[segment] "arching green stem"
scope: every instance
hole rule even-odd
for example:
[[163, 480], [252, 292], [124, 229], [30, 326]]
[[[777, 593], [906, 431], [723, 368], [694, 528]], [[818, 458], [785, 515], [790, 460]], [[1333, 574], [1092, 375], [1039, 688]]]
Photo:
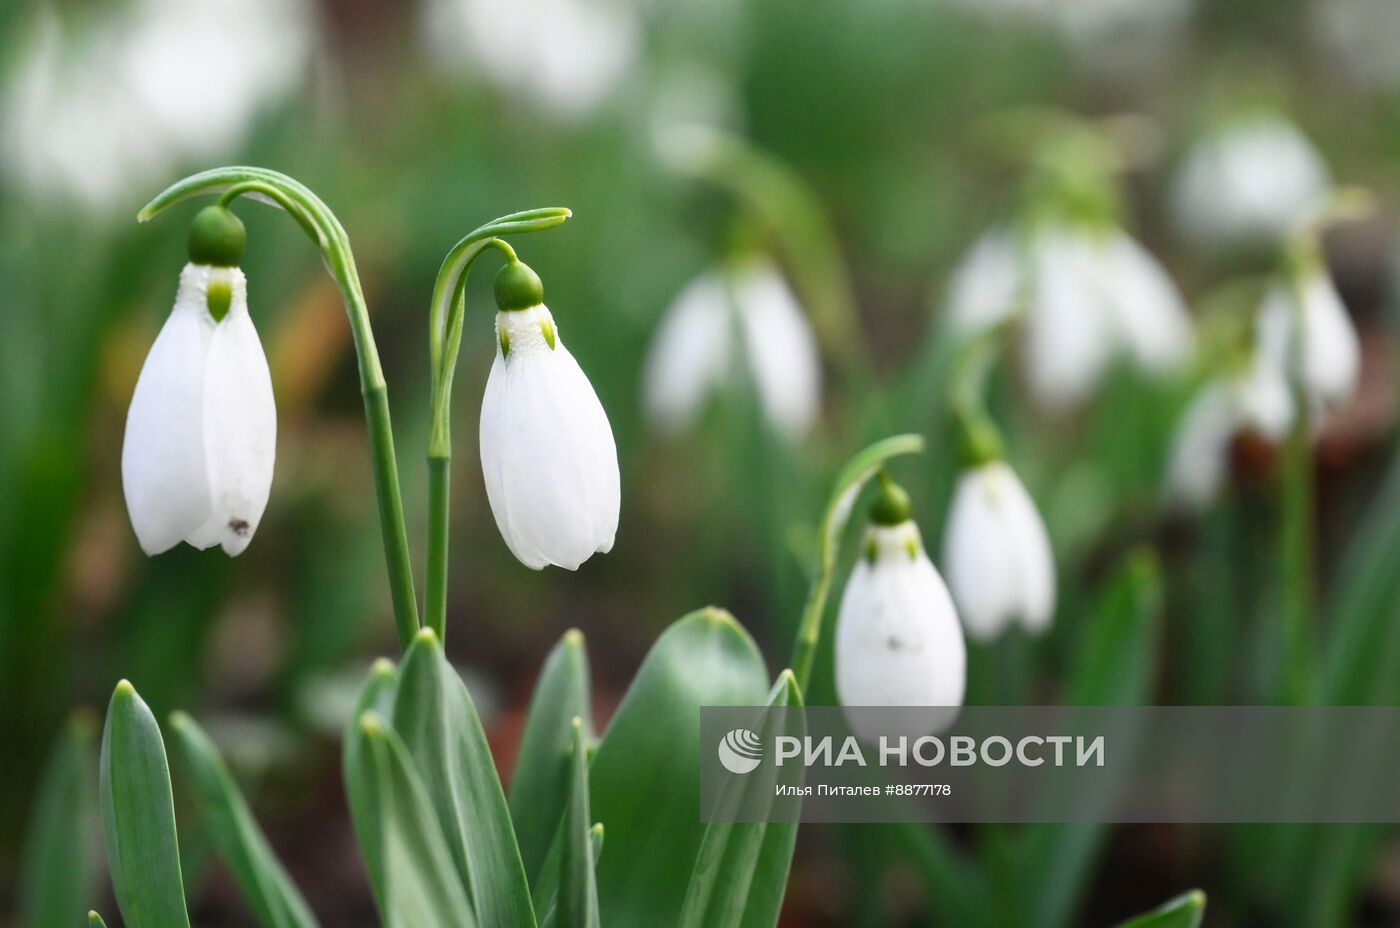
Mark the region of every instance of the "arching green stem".
[[464, 311], [464, 287], [471, 265], [487, 246], [501, 250], [510, 262], [516, 260], [514, 251], [500, 236], [538, 231], [560, 225], [573, 214], [566, 208], [544, 208], [506, 215], [486, 224], [464, 237], [449, 251], [437, 275], [430, 308], [429, 335], [431, 374], [431, 416], [428, 455], [428, 508], [427, 575], [425, 591], [425, 623], [435, 631], [440, 640], [445, 640], [445, 627], [448, 560], [451, 438], [450, 423], [451, 388], [462, 335]]
[[370, 441], [379, 512], [397, 632], [401, 647], [408, 648], [419, 624], [385, 381], [361, 286], [347, 234], [337, 218], [317, 196], [299, 182], [276, 171], [254, 167], [235, 166], [212, 169], [183, 179], [159, 194], [139, 212], [138, 218], [145, 222], [173, 204], [194, 196], [221, 193], [225, 205], [243, 194], [285, 210], [318, 246], [327, 268], [340, 290], [352, 331]]
[[983, 332], [967, 340], [961, 348], [951, 377], [949, 401], [953, 430], [957, 438], [958, 465], [963, 468], [976, 467], [1002, 457], [1003, 445], [1000, 433], [987, 409], [985, 399], [986, 381], [997, 356], [1000, 326]]
[[921, 435], [905, 434], [886, 438], [865, 448], [850, 459], [839, 475], [821, 522], [816, 570], [800, 622], [790, 665], [805, 699], [820, 637], [823, 617], [838, 559], [840, 542], [853, 510], [858, 495], [868, 481], [881, 471], [886, 461], [900, 455], [922, 452], [925, 443]]

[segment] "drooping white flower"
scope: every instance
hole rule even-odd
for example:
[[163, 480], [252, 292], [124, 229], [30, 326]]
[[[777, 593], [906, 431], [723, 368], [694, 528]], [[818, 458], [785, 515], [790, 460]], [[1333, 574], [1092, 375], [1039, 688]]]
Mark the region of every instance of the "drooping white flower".
[[644, 395], [649, 416], [662, 431], [679, 432], [693, 425], [711, 396], [736, 377], [747, 377], [753, 382], [762, 410], [769, 421], [788, 437], [797, 438], [809, 430], [820, 412], [821, 370], [817, 340], [798, 301], [775, 266], [761, 259], [721, 272], [704, 273], [683, 290], [664, 315], [649, 350], [644, 369]]
[[190, 263], [182, 270], [175, 306], [146, 358], [129, 408], [122, 455], [123, 487], [133, 528], [144, 551], [154, 556], [184, 541], [202, 550], [218, 543], [229, 556], [239, 555], [252, 540], [268, 501], [275, 457], [276, 413], [268, 364], [247, 308], [246, 278], [239, 269]]
[[1115, 358], [1125, 357], [1152, 375], [1160, 376], [1179, 370], [1193, 349], [1192, 325], [1183, 298], [1159, 262], [1139, 244], [1120, 230], [1052, 223], [1037, 230], [1023, 248], [1011, 234], [997, 230], [980, 238], [954, 273], [950, 287], [948, 310], [953, 327], [966, 333], [982, 330], [1006, 320], [1024, 297], [1025, 313], [1022, 346], [1026, 377], [1037, 400], [1051, 409], [1072, 407], [1088, 399]]
[[1265, 116], [1234, 123], [1197, 142], [1187, 155], [1174, 184], [1171, 203], [1175, 219], [1183, 234], [1207, 247], [1277, 243], [1322, 206], [1331, 186], [1330, 174], [1320, 155], [1294, 125], [1278, 117]]
[[[1257, 319], [1257, 349], [1264, 361], [1283, 371], [1294, 371], [1310, 400], [1324, 406], [1333, 406], [1348, 399], [1355, 390], [1359, 378], [1360, 352], [1358, 335], [1326, 268], [1316, 267], [1305, 271], [1295, 283], [1277, 283], [1268, 291]], [[1302, 324], [1300, 344], [1295, 345], [1299, 319]]]
[[943, 540], [943, 565], [966, 632], [974, 639], [985, 642], [998, 637], [1012, 622], [1019, 622], [1028, 632], [1037, 633], [1048, 627], [1054, 612], [1056, 589], [1055, 567], [1046, 529], [1037, 508], [1017, 476], [1005, 462], [996, 459], [965, 470], [956, 485]]
[[[849, 579], [838, 612], [835, 648], [836, 687], [843, 707], [959, 707], [963, 703], [966, 673], [966, 649], [954, 604], [940, 576], [924, 550], [916, 523], [907, 519], [895, 525], [872, 525], [866, 538], [866, 550]], [[891, 732], [873, 727], [874, 720], [866, 713], [846, 711], [847, 720], [857, 735], [869, 741]], [[919, 714], [920, 723], [930, 729], [943, 727], [942, 716]]]
[[607, 416], [586, 375], [564, 344], [549, 310], [541, 302], [519, 308], [503, 308], [496, 316], [498, 348], [485, 390], [480, 421], [480, 454], [489, 503], [502, 537], [516, 558], [534, 570], [553, 564], [573, 571], [594, 554], [611, 550], [619, 521], [620, 481], [615, 443]]
[[86, 207], [111, 207], [134, 186], [142, 187], [167, 174], [184, 159], [220, 156], [241, 142], [260, 109], [292, 88], [313, 46], [312, 16], [304, 0], [138, 0], [89, 12], [79, 7], [60, 15], [52, 5], [40, 5], [29, 37], [19, 48], [0, 105], [0, 166], [28, 192], [74, 197]]
[[484, 76], [505, 91], [520, 93], [560, 117], [581, 118], [595, 109], [621, 84], [636, 60], [641, 42], [641, 30], [636, 8], [629, 0], [532, 0], [526, 3], [497, 3], [486, 0], [432, 0], [425, 6], [424, 37], [431, 53], [447, 69], [479, 68]]

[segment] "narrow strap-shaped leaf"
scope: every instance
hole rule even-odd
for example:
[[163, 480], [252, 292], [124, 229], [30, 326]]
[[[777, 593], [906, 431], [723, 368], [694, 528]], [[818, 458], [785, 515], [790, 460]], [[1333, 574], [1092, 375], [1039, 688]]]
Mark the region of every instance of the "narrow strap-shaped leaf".
[[[1132, 554], [1110, 584], [1093, 613], [1072, 672], [1068, 700], [1071, 705], [1086, 706], [1137, 705], [1149, 695], [1156, 643], [1156, 628], [1162, 597], [1159, 564], [1150, 550]], [[1102, 845], [1107, 828], [1100, 822], [1032, 824], [1024, 833], [1023, 894], [1027, 923], [1039, 928], [1058, 928], [1069, 923]]]
[[368, 768], [365, 775], [373, 792], [373, 804], [378, 814], [385, 899], [382, 914], [386, 928], [474, 928], [478, 923], [454, 866], [435, 813], [405, 745], [374, 711], [360, 717]]
[[558, 884], [553, 903], [541, 922], [541, 928], [600, 928], [595, 866], [598, 853], [601, 849], [602, 825], [590, 825], [589, 805], [588, 746], [582, 719], [575, 718], [570, 725], [573, 735], [569, 761], [570, 777], [566, 810], [560, 825]]
[[608, 850], [598, 865], [598, 885], [602, 923], [610, 928], [654, 928], [676, 924], [705, 829], [698, 816], [699, 772], [696, 760], [701, 706], [760, 705], [769, 686], [763, 660], [749, 635], [726, 611], [711, 608], [692, 613], [671, 626], [654, 645], [631, 684], [599, 746], [590, 770], [592, 812], [608, 830]]
[[535, 917], [510, 815], [485, 733], [466, 687], [447, 661], [436, 635], [428, 628], [420, 630], [402, 663], [393, 725], [409, 751], [426, 788], [457, 871], [481, 922], [487, 925], [535, 926]]
[[[713, 821], [708, 823], [689, 884], [679, 924], [680, 928], [772, 928], [778, 921], [799, 825], [795, 822], [767, 822], [759, 820], [736, 822]], [[775, 787], [784, 782], [784, 772], [800, 774], [800, 767], [791, 765], [781, 770], [770, 762], [744, 778], [731, 778], [726, 784], [719, 805], [744, 810], [744, 818], [759, 818], [759, 801], [771, 808], [775, 799]], [[797, 712], [803, 704], [793, 673], [784, 670], [770, 692], [766, 703], [770, 710], [762, 720], [761, 742], [771, 743], [777, 734], [801, 737], [806, 731]]]
[[98, 815], [93, 787], [97, 770], [95, 736], [95, 720], [91, 712], [75, 713], [59, 736], [44, 768], [26, 839], [21, 888], [22, 923], [30, 928], [68, 928], [79, 924], [86, 910], [84, 903], [96, 884], [98, 829]]
[[382, 718], [391, 718], [398, 681], [397, 673], [392, 663], [383, 658], [375, 662], [357, 699], [345, 733], [343, 745], [343, 776], [352, 823], [364, 860], [371, 888], [381, 913], [385, 911], [383, 848], [380, 817], [373, 780], [373, 761], [359, 721], [366, 713], [373, 713]]
[[584, 735], [591, 737], [589, 668], [582, 633], [570, 629], [550, 652], [542, 669], [531, 700], [509, 792], [509, 808], [527, 878], [533, 887], [557, 832], [569, 794], [574, 717], [582, 720]]
[[1198, 928], [1203, 918], [1206, 902], [1206, 895], [1201, 890], [1192, 890], [1170, 900], [1157, 909], [1120, 923], [1116, 928]]
[[193, 783], [200, 808], [215, 846], [232, 873], [249, 905], [265, 928], [315, 928], [318, 923], [301, 894], [285, 871], [256, 821], [214, 744], [198, 724], [186, 713], [176, 712], [170, 718], [173, 742]]
[[128, 928], [189, 928], [182, 882], [172, 794], [164, 746], [156, 719], [128, 681], [118, 683], [109, 705], [101, 752], [99, 790], [107, 858], [119, 909]]
[[105, 922], [99, 914], [95, 911], [90, 910], [88, 913], [89, 928], [106, 928]]

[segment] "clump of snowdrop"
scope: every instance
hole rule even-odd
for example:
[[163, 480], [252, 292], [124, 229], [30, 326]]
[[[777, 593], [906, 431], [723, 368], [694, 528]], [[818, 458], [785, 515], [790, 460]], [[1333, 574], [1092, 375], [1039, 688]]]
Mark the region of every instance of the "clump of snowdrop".
[[[846, 586], [838, 613], [835, 648], [836, 687], [843, 707], [944, 707], [953, 710], [963, 704], [966, 675], [966, 649], [953, 601], [938, 572], [924, 550], [919, 531], [911, 516], [908, 496], [882, 474], [880, 493], [871, 510], [865, 549]], [[847, 718], [857, 735], [870, 741], [888, 732], [865, 713], [847, 711]], [[954, 712], [945, 714], [919, 714], [920, 723], [931, 729], [945, 727]]]
[[237, 265], [245, 246], [242, 223], [223, 206], [211, 206], [197, 214], [190, 240], [190, 261], [182, 271], [175, 305], [143, 364], [128, 413], [122, 455], [123, 487], [131, 522], [143, 550], [154, 556], [183, 541], [201, 550], [219, 544], [230, 557], [240, 554], [253, 538], [269, 498], [275, 456], [276, 412], [266, 358], [247, 308], [247, 280]]
[[550, 311], [543, 304], [543, 287], [537, 275], [520, 261], [510, 261], [497, 276], [495, 291], [499, 310], [496, 317], [497, 351], [485, 390], [480, 421], [480, 454], [489, 503], [499, 529], [513, 555], [532, 570], [554, 565], [574, 570], [595, 553], [605, 553], [612, 548], [619, 520], [620, 480], [615, 443], [607, 416], [589, 380], [563, 342]]
[[777, 268], [766, 259], [754, 259], [701, 275], [684, 288], [664, 315], [651, 343], [644, 369], [644, 397], [649, 418], [662, 432], [677, 433], [694, 425], [711, 396], [738, 378], [746, 378], [754, 385], [764, 417], [783, 435], [796, 439], [810, 430], [821, 409], [821, 364], [816, 336], [799, 302]]
[[1055, 566], [1046, 528], [1037, 508], [1019, 478], [1001, 456], [1000, 441], [989, 422], [962, 423], [965, 466], [956, 483], [942, 542], [942, 563], [966, 633], [976, 641], [990, 642], [1016, 623], [1032, 634], [1046, 630], [1053, 616], [1056, 598]]
[[955, 331], [968, 336], [999, 325], [1020, 313], [1023, 370], [1036, 400], [1048, 409], [1070, 409], [1089, 399], [1114, 361], [1123, 358], [1154, 377], [1179, 372], [1193, 351], [1192, 323], [1182, 296], [1161, 264], [1135, 240], [1112, 224], [1050, 220], [1030, 228], [994, 229], [976, 242], [955, 271], [951, 281], [947, 311]]
[[206, 158], [239, 145], [258, 112], [290, 89], [307, 62], [313, 42], [311, 15], [305, 3], [274, 0], [138, 0], [90, 14], [78, 6], [61, 14], [53, 4], [40, 5], [27, 41], [19, 48], [0, 109], [0, 166], [20, 187], [45, 195], [71, 197], [90, 209], [112, 207], [131, 185], [144, 186], [186, 158]]
[[594, 111], [624, 80], [638, 56], [641, 39], [640, 21], [631, 0], [533, 0], [527, 3], [494, 3], [487, 0], [432, 0], [425, 6], [424, 36], [431, 53], [446, 69], [480, 68], [483, 76], [504, 90], [520, 94], [559, 117], [578, 119]]
[[1187, 238], [1207, 248], [1277, 245], [1322, 207], [1331, 189], [1330, 172], [1320, 155], [1295, 125], [1274, 115], [1256, 115], [1221, 127], [1195, 143], [1187, 155], [1174, 182], [1171, 205], [1177, 225]]

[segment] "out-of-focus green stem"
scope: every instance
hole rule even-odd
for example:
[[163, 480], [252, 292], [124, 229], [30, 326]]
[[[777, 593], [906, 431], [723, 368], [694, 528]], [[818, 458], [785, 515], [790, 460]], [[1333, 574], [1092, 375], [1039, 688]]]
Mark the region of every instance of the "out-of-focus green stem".
[[448, 570], [451, 442], [450, 421], [451, 387], [462, 336], [464, 309], [464, 285], [471, 266], [485, 248], [492, 247], [502, 251], [510, 262], [516, 260], [513, 248], [497, 236], [543, 230], [561, 224], [573, 214], [566, 208], [544, 208], [507, 215], [481, 226], [454, 245], [445, 258], [435, 282], [429, 316], [429, 341], [431, 372], [431, 416], [428, 452], [428, 501], [427, 574], [425, 592], [425, 624], [434, 630], [440, 641], [445, 641]]
[[263, 168], [238, 166], [218, 168], [193, 175], [169, 187], [141, 210], [137, 217], [144, 222], [174, 203], [201, 194], [221, 193], [224, 206], [243, 194], [279, 207], [291, 215], [319, 247], [328, 270], [341, 291], [353, 337], [371, 447], [381, 530], [383, 537], [396, 627], [401, 648], [407, 648], [418, 628], [418, 615], [385, 381], [348, 235], [331, 210], [308, 188], [286, 175]]
[[1313, 555], [1314, 527], [1314, 472], [1309, 411], [1304, 391], [1294, 386], [1295, 421], [1283, 449], [1281, 482], [1283, 637], [1282, 648], [1284, 697], [1287, 704], [1297, 705], [1306, 703], [1314, 680], [1313, 668], [1315, 653], [1312, 640], [1314, 626], [1315, 586]]

